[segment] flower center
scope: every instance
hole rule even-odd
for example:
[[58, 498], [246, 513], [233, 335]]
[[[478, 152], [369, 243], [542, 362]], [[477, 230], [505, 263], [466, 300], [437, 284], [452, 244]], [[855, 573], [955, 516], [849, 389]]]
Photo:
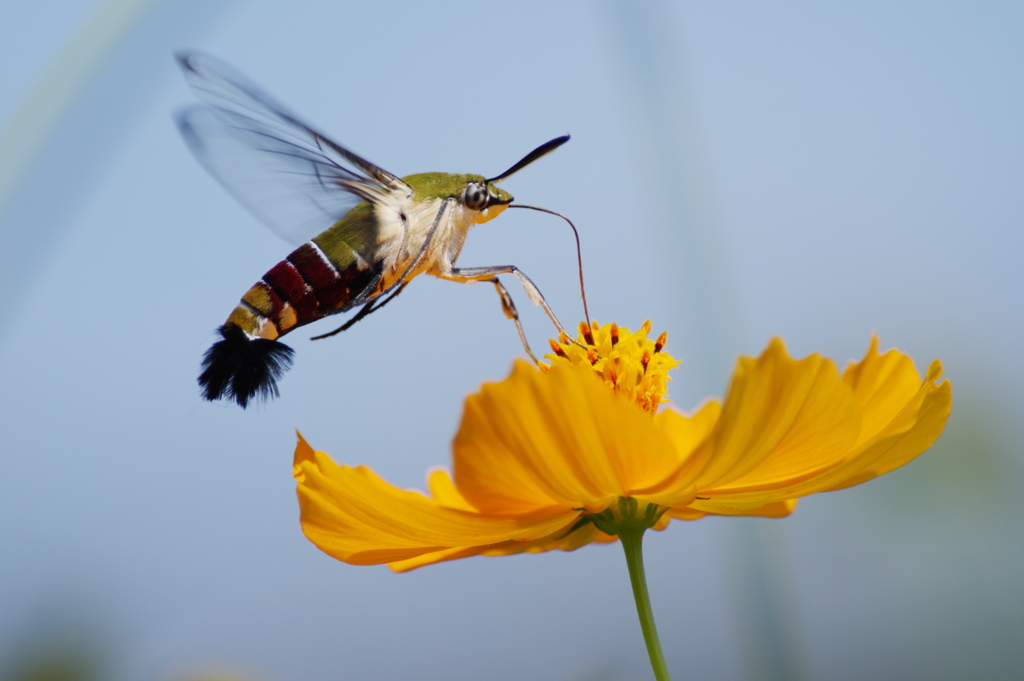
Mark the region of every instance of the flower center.
[[566, 362], [578, 366], [590, 366], [599, 377], [616, 391], [624, 394], [646, 411], [655, 413], [661, 403], [667, 400], [668, 371], [679, 365], [679, 361], [663, 350], [668, 337], [664, 331], [654, 342], [648, 339], [652, 324], [647, 320], [635, 333], [614, 323], [601, 326], [595, 321], [590, 326], [581, 321], [579, 328], [578, 345], [563, 335], [557, 340], [549, 340], [553, 354], [544, 355], [551, 363]]

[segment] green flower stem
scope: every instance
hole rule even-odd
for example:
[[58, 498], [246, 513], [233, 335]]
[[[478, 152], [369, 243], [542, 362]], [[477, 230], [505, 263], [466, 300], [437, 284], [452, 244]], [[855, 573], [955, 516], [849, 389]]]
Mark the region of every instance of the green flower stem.
[[647, 586], [642, 554], [642, 540], [645, 529], [620, 531], [619, 535], [625, 554], [635, 602], [652, 668], [657, 681], [671, 681], [657, 633]]

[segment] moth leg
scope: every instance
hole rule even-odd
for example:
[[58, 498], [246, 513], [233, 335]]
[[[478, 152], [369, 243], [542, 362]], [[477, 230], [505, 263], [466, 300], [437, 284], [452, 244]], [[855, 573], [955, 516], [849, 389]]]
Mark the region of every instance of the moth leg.
[[535, 364], [540, 364], [530, 347], [521, 324], [519, 316], [510, 294], [497, 277], [486, 280], [494, 285], [500, 298], [503, 311], [506, 317], [512, 320], [516, 327], [525, 351]]
[[473, 267], [465, 268], [452, 268], [451, 273], [440, 278], [461, 283], [474, 283], [480, 281], [492, 281], [500, 274], [514, 274], [519, 280], [531, 301], [536, 305], [541, 306], [558, 331], [574, 342], [578, 343], [573, 335], [568, 333], [558, 320], [537, 287], [528, 276], [516, 267], [510, 265], [508, 266]]
[[347, 321], [341, 326], [333, 331], [327, 333], [312, 337], [311, 340], [317, 340], [333, 336], [341, 332], [346, 330], [365, 317], [383, 307], [403, 291], [408, 282], [402, 282], [400, 286], [384, 299], [376, 298], [364, 304], [358, 313]]

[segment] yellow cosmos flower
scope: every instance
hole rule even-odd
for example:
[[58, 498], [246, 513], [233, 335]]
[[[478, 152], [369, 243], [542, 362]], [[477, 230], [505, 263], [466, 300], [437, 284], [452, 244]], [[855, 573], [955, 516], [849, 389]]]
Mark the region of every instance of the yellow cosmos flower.
[[791, 514], [799, 497], [856, 485], [903, 465], [928, 448], [942, 432], [951, 408], [951, 386], [941, 379], [941, 363], [933, 362], [922, 380], [909, 357], [893, 349], [881, 354], [874, 338], [864, 358], [840, 372], [833, 362], [816, 354], [794, 361], [778, 338], [757, 358], [740, 357], [724, 402], [708, 401], [691, 414], [657, 407], [667, 400], [668, 371], [679, 363], [664, 351], [665, 337], [649, 341], [649, 322], [638, 330], [581, 325], [578, 345], [564, 338], [552, 343], [551, 363], [540, 368], [518, 361], [509, 377], [468, 397], [453, 445], [453, 476], [439, 469], [428, 476], [429, 496], [392, 487], [365, 467], [340, 466], [299, 437], [293, 464], [305, 536], [328, 554], [350, 564], [387, 564], [397, 572], [459, 557], [575, 549], [592, 542], [611, 542], [628, 530], [663, 529], [673, 519], [694, 520], [709, 514], [779, 517]]

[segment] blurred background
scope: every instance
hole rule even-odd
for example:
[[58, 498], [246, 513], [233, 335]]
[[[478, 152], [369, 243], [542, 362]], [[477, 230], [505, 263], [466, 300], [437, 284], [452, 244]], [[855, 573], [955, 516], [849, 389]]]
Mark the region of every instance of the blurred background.
[[[649, 317], [683, 363], [670, 387], [683, 410], [724, 391], [736, 355], [759, 353], [773, 335], [782, 335], [795, 357], [819, 351], [841, 363], [862, 356], [872, 334], [914, 356], [920, 371], [940, 357], [954, 386], [954, 412], [939, 445], [905, 468], [860, 487], [805, 499], [790, 519], [680, 522], [646, 539], [648, 575], [668, 664], [678, 679], [1017, 679], [1024, 675], [1024, 425], [1024, 190], [1024, 4], [861, 1], [847, 7], [800, 2], [410, 2], [43, 0], [0, 5], [0, 274], [5, 306], [0, 333], [0, 679], [131, 681], [444, 678], [614, 680], [651, 678], [618, 546], [497, 559], [473, 558], [396, 576], [383, 567], [347, 567], [321, 553], [301, 535], [290, 467], [296, 429], [340, 462], [368, 464], [393, 484], [422, 489], [427, 468], [447, 462], [464, 395], [506, 375], [521, 347], [491, 288], [420, 279], [384, 311], [329, 341], [306, 338], [333, 329], [333, 319], [290, 335], [297, 359], [276, 402], [249, 410], [201, 401], [196, 382], [200, 358], [242, 292], [292, 249], [238, 205], [191, 157], [171, 120], [174, 110], [196, 102], [171, 57], [172, 49], [201, 49], [229, 62], [318, 128], [391, 172], [500, 172], [540, 143], [568, 131], [573, 141], [503, 184], [518, 200], [565, 213], [580, 227], [591, 314], [634, 329]], [[567, 326], [582, 318], [572, 235], [561, 220], [525, 211], [511, 211], [471, 233], [460, 265], [517, 264], [535, 280]], [[509, 280], [533, 346], [544, 349], [552, 327]]]

